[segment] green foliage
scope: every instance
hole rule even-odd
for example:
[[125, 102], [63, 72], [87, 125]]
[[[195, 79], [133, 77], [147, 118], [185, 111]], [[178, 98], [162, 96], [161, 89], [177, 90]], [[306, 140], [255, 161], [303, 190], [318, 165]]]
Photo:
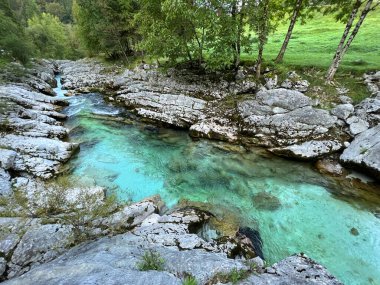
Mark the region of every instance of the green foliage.
[[77, 26], [77, 32], [86, 48], [90, 54], [96, 54], [100, 52], [104, 52], [108, 58], [118, 58], [122, 57], [126, 58], [132, 52], [132, 48], [135, 42], [136, 36], [134, 26], [132, 25], [133, 11], [138, 9], [136, 1], [130, 0], [75, 0], [73, 4], [73, 10], [74, 16]]
[[227, 283], [231, 282], [232, 284], [236, 284], [240, 281], [247, 278], [251, 273], [251, 271], [249, 270], [238, 270], [237, 268], [233, 268], [229, 273], [219, 273], [215, 276], [214, 277], [214, 283], [220, 282], [223, 283]]
[[11, 0], [13, 1], [9, 1], [10, 7], [18, 21], [21, 25], [25, 27], [27, 24], [28, 19], [29, 19], [35, 15], [38, 14], [39, 10], [38, 6], [35, 1], [36, 0]]
[[62, 23], [69, 24], [73, 22], [72, 8], [73, 2], [72, 0], [28, 0], [31, 1], [35, 1], [38, 5], [39, 10], [41, 13], [43, 12], [51, 14], [58, 17]]
[[0, 0], [0, 58], [16, 59], [23, 63], [27, 63], [31, 55], [31, 47], [29, 42], [28, 42], [23, 29], [19, 22], [17, 20], [16, 16], [6, 0]]
[[173, 64], [180, 60], [186, 60], [209, 69], [219, 69], [229, 67], [236, 61], [240, 54], [241, 49], [249, 46], [250, 35], [245, 33], [243, 27], [246, 20], [246, 13], [248, 5], [239, 6], [238, 1], [230, 0], [209, 1], [207, 0], [194, 1], [178, 0], [174, 1], [166, 0], [141, 0], [141, 8], [139, 12], [136, 16], [136, 24], [142, 39], [139, 45], [140, 50], [145, 51], [153, 57], [160, 58], [168, 58]]
[[160, 256], [160, 254], [152, 250], [148, 250], [150, 251], [146, 251], [142, 257], [142, 258], [141, 262], [137, 263], [137, 266], [138, 270], [143, 271], [154, 270], [159, 271], [163, 271], [165, 263], [164, 259]]
[[194, 279], [196, 278], [192, 276], [189, 276], [185, 277], [182, 283], [182, 285], [197, 285], [198, 283], [196, 279]]
[[64, 26], [57, 17], [47, 13], [43, 13], [35, 16], [28, 20], [28, 27], [26, 31], [28, 35], [32, 40], [33, 44], [35, 45], [40, 56], [47, 58], [64, 58], [66, 51], [65, 43], [66, 41], [66, 31]]

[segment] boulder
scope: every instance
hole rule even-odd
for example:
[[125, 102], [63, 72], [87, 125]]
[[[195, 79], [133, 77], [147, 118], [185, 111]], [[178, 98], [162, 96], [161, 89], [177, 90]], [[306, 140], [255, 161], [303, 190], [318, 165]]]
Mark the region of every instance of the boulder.
[[345, 120], [354, 112], [354, 106], [351, 104], [340, 104], [333, 109], [331, 110], [331, 114], [336, 116], [340, 119]]
[[271, 148], [272, 152], [284, 156], [305, 159], [314, 158], [335, 152], [341, 148], [344, 135], [340, 130], [337, 117], [331, 115], [327, 110], [316, 109], [312, 107], [312, 100], [308, 97], [297, 91], [282, 89], [276, 89], [267, 91], [260, 91], [253, 100], [248, 100], [238, 103], [238, 113], [241, 119], [241, 133], [255, 144]]
[[1, 149], [0, 147], [0, 167], [6, 170], [11, 169], [12, 169], [14, 165], [14, 161], [17, 153], [15, 151], [7, 149]]
[[346, 165], [368, 171], [368, 174], [372, 174], [376, 178], [380, 180], [380, 125], [377, 126], [364, 131], [357, 135], [348, 148], [344, 150], [343, 154], [340, 157], [341, 162]]
[[354, 136], [361, 133], [365, 131], [369, 128], [369, 124], [364, 120], [358, 117], [354, 116], [347, 119], [347, 123], [349, 126], [349, 130], [352, 136]]

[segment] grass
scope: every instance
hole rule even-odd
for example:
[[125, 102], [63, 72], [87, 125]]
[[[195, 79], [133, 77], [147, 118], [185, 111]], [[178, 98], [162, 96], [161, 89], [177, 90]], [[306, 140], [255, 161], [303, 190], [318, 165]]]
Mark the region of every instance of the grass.
[[142, 257], [142, 259], [137, 265], [138, 270], [143, 271], [154, 270], [159, 271], [163, 271], [165, 262], [164, 260], [160, 255], [160, 254], [154, 251], [150, 250], [147, 250]]
[[196, 285], [198, 284], [196, 279], [194, 278], [196, 277], [190, 276], [186, 277], [185, 277], [182, 283], [182, 285]]
[[236, 267], [229, 272], [227, 273], [220, 273], [216, 274], [211, 282], [207, 283], [208, 284], [225, 283], [229, 283], [236, 284], [240, 281], [245, 279], [251, 274], [250, 270], [238, 270]]
[[[331, 62], [340, 39], [344, 30], [344, 23], [336, 22], [333, 15], [323, 15], [318, 13], [303, 26], [298, 22], [295, 27], [284, 58], [284, 64], [288, 66], [303, 67], [314, 67], [327, 70]], [[340, 72], [344, 72], [351, 71], [363, 73], [364, 71], [380, 69], [380, 39], [378, 31], [380, 27], [379, 21], [380, 17], [380, 9], [368, 15], [343, 60], [340, 67]], [[276, 32], [269, 37], [268, 43], [265, 49], [264, 58], [268, 61], [276, 58], [286, 34], [289, 22], [283, 22], [278, 28]], [[255, 60], [256, 54], [253, 55], [243, 54], [243, 60]]]

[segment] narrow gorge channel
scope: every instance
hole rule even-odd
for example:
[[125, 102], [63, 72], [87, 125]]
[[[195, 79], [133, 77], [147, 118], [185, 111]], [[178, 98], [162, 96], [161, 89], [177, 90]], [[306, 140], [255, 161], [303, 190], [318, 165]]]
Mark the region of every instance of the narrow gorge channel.
[[[66, 164], [66, 172], [70, 179], [83, 183], [103, 186], [122, 200], [138, 201], [149, 196], [159, 194], [169, 208], [179, 204], [194, 204], [209, 210], [224, 222], [221, 229], [226, 231], [236, 226], [247, 226], [259, 231], [263, 242], [263, 250], [266, 261], [271, 264], [297, 252], [303, 252], [320, 263], [346, 284], [380, 284], [380, 227], [379, 210], [380, 196], [371, 192], [357, 193], [355, 188], [346, 188], [331, 178], [323, 176], [313, 169], [312, 164], [285, 160], [271, 155], [259, 148], [246, 149], [242, 147], [221, 142], [191, 139], [185, 131], [161, 128], [141, 123], [124, 109], [105, 102], [101, 94], [90, 93], [66, 98], [70, 104], [63, 112], [69, 116], [66, 125], [71, 131], [69, 137], [70, 142], [80, 143], [80, 151]], [[59, 97], [64, 97], [59, 83], [55, 90]]]

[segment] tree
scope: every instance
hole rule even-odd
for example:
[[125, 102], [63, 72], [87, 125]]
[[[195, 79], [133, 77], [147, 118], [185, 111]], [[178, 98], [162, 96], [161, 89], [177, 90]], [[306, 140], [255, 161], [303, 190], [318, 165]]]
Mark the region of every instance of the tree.
[[273, 0], [260, 0], [258, 1], [252, 0], [252, 4], [249, 7], [249, 20], [250, 28], [256, 33], [258, 45], [258, 54], [256, 68], [256, 77], [260, 79], [261, 73], [261, 69], [263, 61], [263, 55], [265, 44], [267, 43], [269, 34], [274, 31], [275, 31], [279, 17], [279, 15], [283, 14], [283, 10], [281, 6], [281, 1]]
[[64, 26], [57, 17], [46, 13], [42, 13], [31, 18], [28, 22], [28, 26], [26, 30], [27, 34], [31, 39], [36, 48], [39, 55], [43, 57], [50, 58], [64, 58], [65, 54], [67, 53], [65, 44], [67, 40], [66, 35], [66, 31]]
[[23, 28], [21, 24], [18, 20], [7, 0], [0, 0], [0, 56], [4, 56], [9, 58], [18, 60], [22, 63], [27, 63], [32, 53], [32, 50], [29, 42], [25, 35]]
[[240, 64], [240, 55], [242, 50], [250, 47], [250, 35], [244, 31], [244, 27], [247, 22], [247, 4], [251, 0], [198, 0], [194, 1], [182, 0], [140, 0], [141, 6], [140, 12], [136, 16], [136, 25], [141, 38], [139, 49], [156, 58], [168, 58], [171, 63], [186, 60], [194, 66], [213, 70], [225, 68], [236, 67]]
[[[348, 0], [336, 0], [331, 2], [336, 5], [333, 5], [327, 9], [326, 8], [326, 12], [336, 11], [340, 12], [337, 15], [337, 19], [342, 21], [346, 21], [346, 25], [343, 34], [339, 43], [331, 64], [326, 75], [326, 82], [329, 83], [332, 81], [339, 67], [340, 63], [354, 39], [363, 23], [366, 17], [370, 12], [375, 10], [380, 4], [380, 2], [375, 0], [356, 0], [352, 1]], [[356, 24], [354, 25], [355, 20], [357, 20]]]
[[288, 0], [284, 2], [284, 7], [286, 12], [291, 15], [288, 30], [284, 40], [281, 48], [275, 60], [278, 63], [282, 62], [284, 56], [288, 45], [292, 35], [296, 23], [300, 18], [301, 23], [305, 23], [306, 19], [310, 18], [315, 8], [316, 10], [319, 1], [321, 0], [315, 1], [317, 0]]
[[126, 59], [133, 51], [132, 43], [135, 36], [135, 29], [132, 24], [134, 12], [138, 10], [138, 5], [136, 1], [130, 0], [76, 0], [73, 4], [73, 10], [75, 21], [77, 25], [78, 34], [90, 53], [99, 52], [104, 52], [109, 58], [118, 58], [123, 57]]

